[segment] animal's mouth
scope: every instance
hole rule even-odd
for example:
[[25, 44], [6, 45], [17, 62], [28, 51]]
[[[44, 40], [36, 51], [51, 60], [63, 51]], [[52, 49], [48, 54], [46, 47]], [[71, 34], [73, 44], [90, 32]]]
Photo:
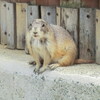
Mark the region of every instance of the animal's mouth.
[[34, 37], [38, 37], [38, 35], [34, 35]]

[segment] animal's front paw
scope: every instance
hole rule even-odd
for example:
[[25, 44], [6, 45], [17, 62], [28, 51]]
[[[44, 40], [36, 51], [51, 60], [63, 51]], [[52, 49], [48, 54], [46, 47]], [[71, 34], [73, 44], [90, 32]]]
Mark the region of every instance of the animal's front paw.
[[35, 73], [38, 73], [39, 69], [39, 67], [36, 67], [34, 70]]
[[36, 62], [34, 61], [29, 61], [29, 64], [32, 65], [36, 65]]
[[49, 67], [52, 71], [53, 70], [60, 66], [57, 62], [56, 64], [53, 64], [49, 65]]
[[40, 74], [44, 72], [47, 68], [43, 67], [39, 69], [38, 74]]

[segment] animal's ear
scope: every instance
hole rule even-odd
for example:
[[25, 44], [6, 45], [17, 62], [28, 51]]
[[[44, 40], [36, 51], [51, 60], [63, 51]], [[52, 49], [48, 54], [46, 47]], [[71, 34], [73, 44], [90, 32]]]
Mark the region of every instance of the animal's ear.
[[29, 32], [32, 28], [32, 24], [31, 23], [28, 27]]

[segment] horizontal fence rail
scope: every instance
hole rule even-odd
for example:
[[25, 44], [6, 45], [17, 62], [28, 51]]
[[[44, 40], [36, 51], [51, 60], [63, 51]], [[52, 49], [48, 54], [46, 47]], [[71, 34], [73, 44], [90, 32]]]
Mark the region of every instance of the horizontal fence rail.
[[100, 0], [0, 0], [1, 1], [5, 1], [15, 3], [26, 3], [40, 5], [44, 6], [42, 5], [48, 6], [52, 5], [53, 6], [58, 6], [71, 7], [77, 7], [75, 8], [83, 7], [87, 7], [100, 8]]
[[99, 63], [100, 61], [100, 32], [100, 11], [99, 9], [87, 8], [79, 8], [81, 9], [75, 8], [58, 7], [54, 6], [44, 6], [30, 5], [26, 3], [9, 3], [4, 1], [0, 1], [0, 43], [3, 45], [7, 45], [8, 48], [13, 49], [25, 49], [25, 35], [28, 28], [32, 23], [34, 19], [41, 18], [47, 21], [48, 23], [62, 26], [64, 28], [68, 31], [73, 38], [77, 46], [78, 50], [78, 57], [84, 59], [88, 59], [95, 60], [96, 58], [96, 62]]

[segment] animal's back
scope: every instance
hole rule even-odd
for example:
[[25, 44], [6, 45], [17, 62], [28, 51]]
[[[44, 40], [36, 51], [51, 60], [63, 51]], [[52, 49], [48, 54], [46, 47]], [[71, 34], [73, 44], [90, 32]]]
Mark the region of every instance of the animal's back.
[[[56, 42], [56, 48], [53, 50], [55, 51], [50, 54], [53, 55], [52, 58], [54, 61], [59, 61], [61, 60], [59, 59], [64, 60], [60, 62], [64, 62], [64, 63], [60, 65], [68, 65], [73, 63], [76, 57], [77, 53], [77, 49], [75, 43], [70, 35], [66, 30], [59, 26], [55, 25], [53, 25], [51, 24], [50, 26], [54, 34]], [[69, 63], [67, 60], [65, 59], [69, 59]], [[49, 49], [50, 52], [52, 49]], [[52, 45], [53, 46], [55, 43], [52, 44]], [[64, 58], [64, 59], [61, 58], [65, 57]]]
[[68, 31], [67, 31], [63, 28], [57, 25], [52, 25], [51, 23], [51, 26], [54, 32], [56, 41], [57, 41], [58, 48], [63, 48], [64, 46], [64, 49], [66, 45], [66, 48], [69, 47], [75, 48], [76, 50], [76, 46], [75, 43], [73, 39], [70, 35]]

